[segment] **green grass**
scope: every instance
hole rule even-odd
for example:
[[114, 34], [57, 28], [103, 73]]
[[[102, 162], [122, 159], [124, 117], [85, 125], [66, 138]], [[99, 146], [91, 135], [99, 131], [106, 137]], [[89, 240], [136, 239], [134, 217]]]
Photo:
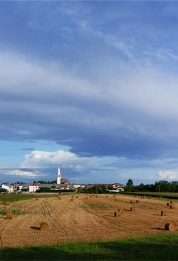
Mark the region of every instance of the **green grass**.
[[52, 197], [56, 197], [56, 194], [44, 194], [46, 193], [42, 194], [25, 194], [21, 193], [23, 194], [0, 194], [0, 201], [3, 201], [4, 205], [7, 202], [15, 202], [23, 200], [27, 200], [37, 198]]
[[173, 199], [178, 199], [178, 193], [170, 192], [124, 192], [120, 194], [127, 195], [131, 195], [136, 196], [134, 195], [141, 196], [145, 196], [143, 195], [147, 196], [158, 197], [158, 199], [161, 195], [162, 198]]
[[[29, 213], [30, 212], [26, 212], [18, 210], [13, 209], [12, 211], [11, 209], [11, 213], [15, 216], [22, 215]], [[6, 214], [6, 209], [2, 209], [1, 211], [0, 209], [0, 216], [5, 216]]]
[[178, 254], [178, 234], [170, 234], [166, 235], [162, 235], [149, 237], [137, 238], [133, 238], [127, 239], [108, 242], [82, 243], [65, 243], [53, 246], [47, 246], [15, 248], [0, 248], [0, 261], [10, 260], [14, 261], [19, 260], [32, 260], [37, 261], [51, 260], [55, 261], [62, 260], [101, 260], [105, 261], [110, 260], [152, 260], [156, 261], [165, 260], [177, 260]]

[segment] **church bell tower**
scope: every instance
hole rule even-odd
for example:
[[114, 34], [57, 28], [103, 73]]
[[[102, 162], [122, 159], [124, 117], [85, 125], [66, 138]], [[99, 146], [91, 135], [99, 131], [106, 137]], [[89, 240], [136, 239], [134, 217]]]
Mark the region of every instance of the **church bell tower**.
[[61, 174], [59, 166], [57, 169], [57, 184], [61, 184]]

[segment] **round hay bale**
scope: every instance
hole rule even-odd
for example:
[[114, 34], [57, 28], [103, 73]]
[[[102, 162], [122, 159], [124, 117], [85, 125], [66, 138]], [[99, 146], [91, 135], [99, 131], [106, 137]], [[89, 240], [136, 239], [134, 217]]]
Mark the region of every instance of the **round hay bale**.
[[168, 208], [170, 205], [170, 203], [167, 203]]
[[161, 211], [161, 216], [166, 216], [165, 212], [163, 211]]
[[58, 200], [61, 200], [61, 198], [62, 197], [58, 196]]
[[117, 216], [117, 212], [115, 210], [114, 215], [115, 218]]
[[118, 212], [121, 214], [123, 214], [123, 209], [118, 209]]
[[38, 200], [38, 198], [34, 199], [37, 200]]
[[173, 204], [173, 201], [170, 201], [170, 204]]
[[130, 207], [130, 211], [134, 211], [136, 209], [134, 207]]
[[9, 205], [11, 203], [7, 202], [6, 201], [6, 205]]
[[117, 200], [119, 199], [115, 198], [115, 202], [119, 201]]
[[175, 209], [175, 205], [174, 204], [170, 204], [170, 209]]
[[49, 224], [45, 222], [42, 222], [40, 225], [40, 230], [45, 231], [49, 230]]
[[13, 218], [13, 214], [9, 212], [7, 212], [6, 215], [6, 219], [12, 219]]
[[142, 197], [141, 198], [142, 200]]
[[73, 202], [75, 200], [72, 198], [69, 200]]
[[172, 223], [166, 223], [165, 226], [165, 230], [172, 231], [174, 231], [175, 228], [175, 224], [171, 222]]
[[130, 200], [130, 203], [133, 204], [136, 202], [134, 200]]
[[140, 200], [136, 200], [136, 203], [140, 203]]

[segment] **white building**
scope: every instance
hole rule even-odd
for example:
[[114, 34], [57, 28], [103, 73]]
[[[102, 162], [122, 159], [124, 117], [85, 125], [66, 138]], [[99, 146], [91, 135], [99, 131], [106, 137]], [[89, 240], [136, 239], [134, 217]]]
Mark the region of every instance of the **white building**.
[[6, 184], [4, 182], [1, 186], [1, 188], [5, 189], [9, 192], [7, 193], [13, 193], [14, 191], [14, 186], [10, 184]]
[[30, 185], [29, 186], [29, 192], [32, 192], [30, 193], [35, 192], [38, 190], [39, 190], [39, 185], [37, 184], [32, 184]]

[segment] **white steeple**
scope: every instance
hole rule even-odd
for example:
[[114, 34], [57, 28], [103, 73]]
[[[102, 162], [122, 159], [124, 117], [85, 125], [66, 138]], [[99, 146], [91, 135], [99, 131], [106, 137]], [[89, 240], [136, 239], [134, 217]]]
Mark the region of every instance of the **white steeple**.
[[59, 166], [57, 169], [57, 184], [61, 184], [61, 174]]

